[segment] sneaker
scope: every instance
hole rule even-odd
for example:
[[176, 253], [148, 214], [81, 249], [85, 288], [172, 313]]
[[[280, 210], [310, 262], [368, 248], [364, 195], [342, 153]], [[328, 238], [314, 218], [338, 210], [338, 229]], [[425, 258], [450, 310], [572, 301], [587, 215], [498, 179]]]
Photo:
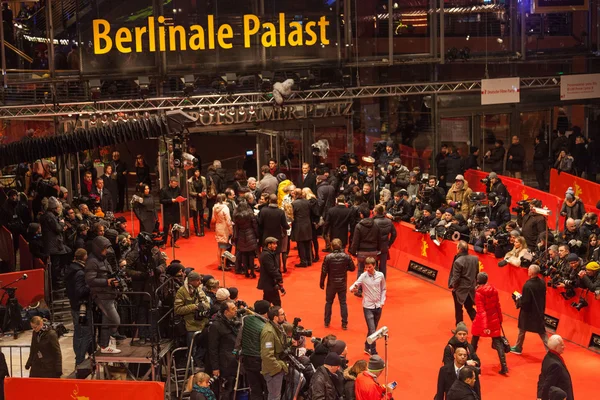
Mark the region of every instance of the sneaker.
[[346, 324], [342, 324], [342, 329], [344, 330], [348, 330], [348, 325]]
[[364, 349], [364, 353], [369, 356], [373, 355], [372, 354], [370, 349]]
[[117, 346], [117, 340], [115, 338], [111, 337], [110, 338], [109, 343], [109, 347], [115, 348], [116, 350]]
[[101, 348], [100, 352], [103, 354], [116, 354], [121, 353], [121, 350], [110, 346], [104, 347], [106, 348]]
[[520, 349], [515, 346], [514, 346], [510, 348], [510, 352], [516, 354], [520, 354], [518, 355], [522, 354], [522, 349]]

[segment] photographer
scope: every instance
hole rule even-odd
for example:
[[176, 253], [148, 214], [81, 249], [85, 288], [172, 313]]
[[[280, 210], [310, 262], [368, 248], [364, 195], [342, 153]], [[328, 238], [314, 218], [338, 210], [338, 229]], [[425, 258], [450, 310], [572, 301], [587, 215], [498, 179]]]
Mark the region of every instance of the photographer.
[[264, 395], [267, 390], [265, 379], [261, 373], [261, 354], [260, 339], [261, 333], [268, 319], [267, 315], [269, 310], [270, 303], [265, 300], [259, 300], [254, 303], [254, 313], [244, 316], [242, 320], [242, 324], [236, 340], [236, 349], [241, 350], [242, 362], [248, 384], [250, 388], [250, 400], [264, 400]]
[[429, 232], [438, 222], [432, 214], [432, 209], [430, 205], [427, 204], [423, 206], [422, 216], [415, 221], [415, 230], [420, 232], [425, 233]]
[[486, 185], [486, 192], [489, 194], [494, 193], [498, 196], [503, 197], [506, 201], [507, 206], [510, 206], [510, 195], [506, 187], [498, 176], [496, 172], [490, 172], [488, 176], [480, 181]]
[[590, 291], [591, 292], [595, 293], [597, 299], [600, 292], [600, 264], [594, 261], [591, 262], [587, 263], [585, 270], [579, 271], [578, 276], [580, 279], [580, 286]]
[[393, 198], [388, 206], [388, 211], [387, 216], [395, 222], [403, 221], [405, 222], [409, 222], [413, 214], [413, 208], [408, 199], [408, 193], [403, 188], [402, 190], [395, 192]]
[[194, 365], [199, 366], [203, 365], [202, 361], [204, 350], [195, 343], [191, 343], [195, 332], [203, 330], [208, 322], [208, 313], [210, 309], [210, 303], [204, 292], [199, 288], [201, 284], [201, 276], [195, 272], [190, 272], [183, 285], [178, 290], [175, 296], [174, 311], [177, 316], [183, 317], [185, 322], [187, 345], [194, 347], [192, 352], [194, 360]]
[[567, 218], [564, 231], [560, 235], [559, 242], [568, 244], [571, 252], [575, 253], [581, 256], [585, 255], [587, 247], [587, 243], [583, 239], [578, 228], [575, 220], [571, 218]]
[[574, 253], [570, 253], [566, 258], [567, 263], [561, 269], [558, 276], [555, 276], [551, 283], [554, 288], [563, 288], [566, 290], [560, 294], [567, 300], [568, 300], [575, 296], [575, 289], [580, 287], [580, 283], [579, 272], [583, 270], [583, 260]]
[[62, 270], [67, 262], [68, 253], [71, 251], [64, 243], [64, 232], [67, 228], [61, 215], [62, 208], [58, 200], [51, 196], [48, 200], [47, 210], [40, 219], [40, 223], [42, 230], [42, 240], [45, 246], [44, 253], [50, 255], [51, 267], [52, 287], [56, 288], [63, 271]]
[[439, 222], [435, 227], [431, 229], [430, 234], [431, 239], [435, 243], [439, 245], [439, 239], [451, 239], [454, 230], [452, 226], [452, 223], [454, 215], [454, 208], [449, 208], [444, 211], [442, 218]]
[[493, 221], [488, 224], [487, 228], [476, 240], [474, 244], [474, 252], [484, 254], [491, 253], [495, 253], [496, 246], [497, 240], [494, 244], [494, 236], [497, 232], [498, 225]]
[[262, 363], [262, 373], [266, 380], [268, 393], [268, 400], [279, 400], [281, 397], [281, 392], [284, 375], [288, 373], [288, 364], [281, 358], [286, 348], [286, 335], [283, 330], [282, 325], [286, 319], [284, 310], [279, 306], [272, 306], [268, 312], [268, 321], [261, 332], [260, 339], [260, 351]]
[[267, 237], [264, 242], [263, 250], [259, 256], [260, 266], [260, 275], [257, 288], [263, 291], [263, 300], [268, 300], [272, 305], [281, 306], [280, 292], [285, 295], [282, 285], [283, 285], [283, 279], [280, 271], [279, 262], [279, 255], [277, 251], [278, 240], [273, 237]]
[[428, 205], [431, 205], [432, 209], [438, 209], [444, 203], [445, 199], [445, 190], [438, 186], [438, 182], [436, 176], [429, 175], [427, 183], [428, 183], [428, 187], [433, 189], [432, 195], [431, 193], [430, 198]]
[[69, 300], [74, 328], [73, 341], [73, 348], [75, 355], [75, 367], [81, 365], [85, 360], [85, 356], [91, 350], [93, 332], [91, 324], [91, 303], [89, 305], [90, 289], [85, 282], [85, 266], [87, 259], [87, 252], [83, 249], [79, 249], [75, 251], [73, 262], [67, 267], [65, 272], [66, 290]]
[[535, 248], [537, 244], [537, 240], [541, 232], [546, 232], [547, 227], [546, 220], [544, 216], [536, 213], [534, 207], [540, 208], [542, 204], [540, 200], [533, 200], [530, 202], [523, 203], [518, 201], [518, 204], [524, 208], [515, 207], [515, 211], [519, 210], [517, 216], [517, 222], [522, 229], [522, 236], [524, 237], [529, 248]]
[[494, 221], [497, 225], [497, 226], [501, 226], [510, 221], [511, 219], [509, 208], [506, 203], [504, 195], [498, 195], [497, 192], [489, 192], [488, 195], [488, 199], [490, 203], [491, 207], [490, 221]]
[[472, 191], [469, 187], [468, 183], [465, 179], [463, 175], [456, 175], [455, 182], [451, 187], [448, 192], [446, 196], [447, 201], [450, 206], [455, 207], [460, 210], [464, 217], [467, 218], [471, 209], [470, 195]]
[[565, 199], [562, 206], [560, 211], [560, 215], [565, 218], [565, 229], [566, 227], [566, 223], [569, 218], [572, 218], [573, 220], [582, 219], [585, 213], [585, 208], [583, 202], [579, 198], [575, 196], [575, 193], [571, 187], [569, 187], [565, 195]]
[[111, 245], [109, 240], [102, 236], [97, 236], [92, 243], [92, 251], [87, 260], [85, 270], [85, 280], [90, 290], [93, 300], [100, 309], [102, 313], [102, 326], [100, 330], [100, 335], [99, 344], [101, 348], [101, 353], [106, 354], [116, 354], [122, 352], [115, 347], [110, 346], [110, 336], [116, 339], [125, 339], [125, 337], [117, 333], [120, 317], [116, 308], [116, 300], [118, 296], [118, 279], [112, 276], [113, 272], [106, 258], [107, 251]]
[[209, 328], [208, 337], [208, 349], [210, 364], [212, 371], [212, 375], [221, 378], [221, 382], [219, 394], [219, 399], [224, 400], [231, 400], [233, 397], [233, 391], [235, 383], [238, 363], [235, 356], [234, 351], [236, 339], [238, 334], [239, 324], [237, 320], [237, 313], [238, 309], [235, 302], [231, 300], [227, 300], [222, 303], [220, 311], [213, 320]]

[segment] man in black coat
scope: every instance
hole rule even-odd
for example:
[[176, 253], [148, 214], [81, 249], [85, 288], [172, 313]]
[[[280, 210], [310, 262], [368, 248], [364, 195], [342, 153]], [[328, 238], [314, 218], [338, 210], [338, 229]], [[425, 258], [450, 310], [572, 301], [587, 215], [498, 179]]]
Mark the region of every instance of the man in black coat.
[[259, 258], [261, 271], [257, 288], [263, 291], [263, 300], [266, 300], [276, 306], [281, 306], [281, 301], [279, 291], [283, 284], [283, 279], [280, 271], [279, 262], [279, 256], [276, 251], [278, 246], [278, 240], [273, 237], [267, 237], [264, 242], [263, 250]]
[[519, 136], [512, 136], [512, 143], [508, 150], [506, 160], [506, 169], [510, 174], [513, 178], [521, 179], [521, 175], [524, 167], [525, 153], [525, 149], [523, 145], [519, 143]]
[[296, 267], [303, 268], [312, 265], [312, 258], [311, 243], [312, 237], [311, 206], [308, 200], [303, 197], [301, 190], [297, 188], [295, 192], [296, 194], [296, 199], [292, 203], [294, 218], [292, 226], [292, 240], [297, 242], [298, 252], [300, 263], [295, 265]]
[[59, 217], [62, 211], [59, 201], [54, 197], [49, 197], [48, 202], [47, 211], [40, 217], [40, 224], [42, 228], [42, 240], [44, 244], [44, 253], [50, 256], [51, 263], [52, 267], [51, 272], [53, 286], [57, 285], [59, 279], [63, 268], [67, 262], [67, 256], [70, 250], [64, 243], [64, 233], [66, 226], [62, 217]]
[[[284, 235], [287, 236], [287, 231], [289, 228], [284, 211], [278, 207], [277, 202], [278, 202], [277, 195], [271, 194], [269, 197], [269, 205], [262, 207], [258, 215], [258, 225], [259, 229], [260, 243], [264, 243], [267, 237], [272, 237], [278, 240], [277, 254], [281, 254], [281, 242]], [[282, 254], [282, 263], [285, 273], [287, 257]]]
[[[323, 175], [319, 175], [317, 178], [317, 191], [318, 205], [319, 211], [318, 215], [324, 217], [327, 213], [335, 204], [336, 200], [335, 196], [336, 192], [334, 187], [329, 182], [327, 176]], [[327, 252], [331, 251], [331, 245], [330, 243], [331, 239], [328, 231], [324, 230], [323, 233], [323, 237], [325, 241], [325, 247], [324, 251]]]
[[448, 189], [450, 188], [455, 181], [456, 176], [464, 173], [464, 161], [458, 153], [453, 145], [448, 145], [448, 153], [446, 157], [443, 162], [443, 167], [446, 172], [446, 185]]
[[381, 235], [378, 228], [373, 219], [369, 218], [370, 211], [367, 208], [361, 207], [359, 211], [362, 219], [356, 226], [354, 232], [351, 245], [349, 251], [349, 253], [357, 257], [358, 265], [357, 279], [364, 271], [365, 264], [364, 260], [368, 257], [376, 257], [381, 249]]
[[[72, 319], [74, 324], [73, 347], [75, 355], [75, 365], [77, 366], [84, 362], [86, 354], [91, 349], [92, 341], [91, 316], [92, 304], [90, 304], [90, 289], [85, 282], [85, 264], [87, 260], [87, 251], [81, 248], [75, 251], [73, 262], [66, 268], [65, 277], [67, 295], [70, 303]], [[87, 324], [79, 323], [84, 321], [80, 321], [79, 314], [81, 304], [85, 304], [86, 312]]]
[[546, 286], [545, 281], [539, 277], [540, 269], [539, 265], [531, 264], [528, 269], [528, 274], [529, 278], [524, 284], [520, 297], [517, 296], [516, 305], [520, 309], [518, 323], [519, 332], [515, 346], [511, 347], [511, 353], [521, 354], [526, 332], [533, 332], [538, 334], [542, 340], [547, 350], [548, 348], [548, 341], [545, 328], [545, 322]]
[[163, 206], [163, 230], [167, 235], [171, 234], [171, 246], [176, 248], [180, 247], [174, 243], [173, 235], [171, 233], [172, 226], [175, 224], [179, 224], [181, 219], [180, 212], [180, 203], [177, 198], [181, 196], [181, 190], [179, 187], [178, 179], [175, 175], [170, 178], [169, 186], [160, 190], [160, 202]]
[[536, 213], [533, 207], [541, 207], [542, 204], [540, 200], [534, 200], [531, 205], [533, 206], [527, 214], [523, 215], [522, 213], [517, 215], [517, 222], [521, 228], [522, 235], [525, 239], [529, 249], [536, 249], [538, 239], [541, 233], [545, 233], [547, 228], [546, 220], [544, 216]]
[[466, 366], [460, 370], [457, 379], [453, 384], [447, 393], [447, 400], [479, 400], [480, 398], [475, 389], [475, 385], [477, 381], [477, 373], [472, 367]]
[[309, 394], [311, 399], [320, 400], [337, 400], [342, 398], [343, 391], [342, 389], [343, 385], [338, 374], [342, 363], [339, 355], [334, 352], [329, 352], [325, 358], [324, 365], [319, 366], [310, 380]]
[[381, 236], [380, 243], [380, 249], [381, 253], [379, 263], [379, 271], [383, 273], [386, 277], [387, 261], [389, 258], [389, 249], [393, 244], [397, 236], [396, 228], [390, 219], [387, 218], [385, 214], [385, 207], [382, 205], [377, 205], [374, 209], [374, 221], [378, 228]]
[[306, 163], [302, 163], [302, 173], [298, 178], [296, 182], [296, 187], [301, 189], [306, 187], [310, 188], [312, 192], [316, 194], [317, 188], [316, 179], [316, 175], [312, 172], [310, 168], [310, 164]]
[[101, 208], [104, 213], [109, 212], [114, 212], [112, 194], [109, 190], [104, 187], [104, 179], [100, 177], [95, 180], [96, 184], [94, 188], [92, 193], [96, 198], [97, 205]]
[[[437, 392], [433, 400], [441, 400], [448, 399], [448, 393], [450, 389], [459, 376], [461, 370], [467, 367], [467, 352], [464, 348], [460, 347], [454, 351], [454, 362], [451, 364], [442, 366], [439, 371], [437, 385]], [[480, 386], [479, 381], [476, 376], [476, 380], [473, 388], [480, 399]]]
[[112, 155], [112, 159], [111, 163], [113, 171], [116, 175], [117, 187], [117, 203], [115, 209], [116, 212], [121, 212], [124, 210], [126, 190], [127, 186], [127, 178], [128, 168], [126, 163], [120, 159], [120, 153], [116, 150]]
[[490, 170], [499, 174], [503, 174], [504, 160], [506, 152], [503, 146], [503, 141], [499, 139], [496, 140], [493, 148], [487, 151], [484, 157], [484, 161], [486, 165], [489, 165]]
[[549, 400], [549, 392], [551, 387], [557, 387], [563, 390], [566, 394], [566, 400], [574, 400], [573, 388], [571, 378], [562, 355], [565, 349], [565, 345], [561, 336], [557, 335], [552, 335], [548, 341], [548, 346], [549, 350], [544, 358], [542, 362], [542, 366], [538, 381], [537, 390], [537, 399]]
[[327, 255], [323, 260], [320, 281], [320, 288], [325, 290], [325, 280], [328, 276], [327, 282], [325, 312], [324, 321], [326, 328], [329, 327], [332, 311], [332, 304], [337, 294], [340, 304], [342, 323], [342, 329], [346, 330], [348, 323], [348, 310], [346, 301], [347, 281], [347, 271], [355, 271], [355, 266], [351, 257], [343, 251], [341, 239], [332, 239], [332, 246], [333, 252]]
[[353, 225], [355, 212], [354, 213], [352, 208], [346, 207], [344, 194], [337, 197], [336, 206], [333, 207], [324, 215], [325, 223], [324, 229], [329, 233], [331, 239], [340, 239], [342, 244], [342, 250], [346, 247], [348, 243], [349, 227]]
[[535, 146], [533, 158], [533, 166], [535, 173], [536, 178], [538, 185], [538, 189], [543, 191], [547, 191], [548, 189], [547, 181], [546, 177], [549, 169], [549, 149], [543, 134], [541, 134], [536, 137], [535, 142]]
[[208, 333], [208, 352], [210, 365], [212, 369], [212, 375], [220, 377], [223, 383], [220, 388], [219, 399], [224, 400], [230, 400], [233, 394], [238, 364], [234, 351], [238, 331], [238, 327], [235, 321], [237, 318], [237, 306], [233, 300], [225, 300], [221, 306], [221, 310], [213, 320]]
[[448, 286], [452, 291], [454, 303], [456, 325], [463, 321], [463, 305], [466, 310], [471, 320], [474, 320], [476, 313], [474, 307], [476, 278], [479, 271], [479, 261], [477, 257], [468, 255], [468, 246], [467, 242], [460, 240], [457, 245], [457, 253], [454, 259], [450, 273]]

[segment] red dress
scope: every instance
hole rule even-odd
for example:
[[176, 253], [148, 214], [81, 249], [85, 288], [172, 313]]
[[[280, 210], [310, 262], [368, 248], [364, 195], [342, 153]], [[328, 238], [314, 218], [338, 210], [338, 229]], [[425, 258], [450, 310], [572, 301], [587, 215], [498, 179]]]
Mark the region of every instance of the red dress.
[[475, 319], [472, 326], [472, 336], [495, 337], [500, 337], [501, 335], [502, 313], [497, 289], [488, 284], [477, 286], [475, 297], [475, 304], [477, 311]]

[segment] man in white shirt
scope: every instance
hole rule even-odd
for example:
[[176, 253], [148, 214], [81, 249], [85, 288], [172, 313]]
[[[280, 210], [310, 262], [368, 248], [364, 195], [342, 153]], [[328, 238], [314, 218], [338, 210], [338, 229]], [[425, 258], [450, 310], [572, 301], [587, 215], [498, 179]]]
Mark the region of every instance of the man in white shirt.
[[[375, 270], [376, 261], [372, 256], [365, 259], [365, 270], [351, 286], [350, 290], [353, 294], [361, 290], [363, 294], [362, 302], [364, 314], [368, 329], [367, 337], [372, 334], [378, 329], [378, 325], [382, 312], [382, 308], [386, 299], [386, 286], [385, 277], [383, 273]], [[369, 344], [365, 340], [365, 353], [371, 355], [377, 354], [376, 347], [376, 343]]]

